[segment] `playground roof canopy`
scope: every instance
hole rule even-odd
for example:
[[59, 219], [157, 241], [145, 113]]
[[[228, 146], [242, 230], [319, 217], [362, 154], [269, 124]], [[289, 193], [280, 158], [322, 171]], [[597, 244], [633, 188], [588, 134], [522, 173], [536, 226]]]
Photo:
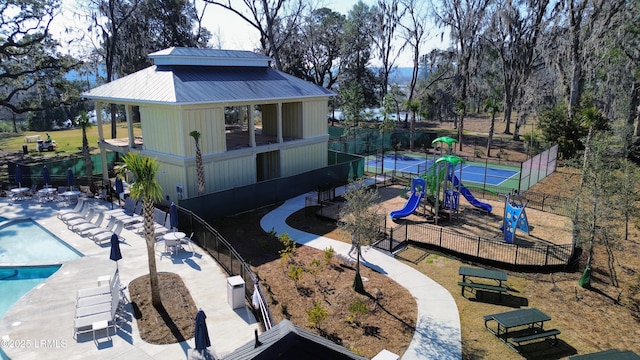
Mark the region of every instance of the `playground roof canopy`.
[[461, 163], [465, 163], [465, 160], [457, 156], [453, 155], [447, 155], [441, 157], [436, 160], [436, 164], [443, 163], [441, 162], [446, 162], [454, 166], [456, 166]]
[[458, 140], [447, 136], [442, 136], [444, 137], [439, 137], [435, 139], [432, 141], [432, 145], [434, 145], [438, 143], [445, 143], [450, 146], [454, 143], [458, 143], [459, 142]]

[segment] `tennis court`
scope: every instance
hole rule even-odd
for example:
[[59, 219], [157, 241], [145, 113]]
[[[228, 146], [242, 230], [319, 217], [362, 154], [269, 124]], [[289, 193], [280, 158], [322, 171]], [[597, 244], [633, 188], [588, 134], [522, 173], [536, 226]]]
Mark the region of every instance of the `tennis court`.
[[[456, 167], [455, 174], [464, 183], [471, 187], [484, 188], [488, 186], [503, 187], [518, 189], [520, 177], [520, 168], [511, 166], [468, 161], [462, 165], [462, 169]], [[402, 176], [418, 176], [425, 173], [435, 161], [431, 158], [419, 157], [414, 155], [404, 154], [390, 154], [383, 157], [370, 157], [366, 163], [366, 171], [374, 172], [376, 173], [394, 171]]]

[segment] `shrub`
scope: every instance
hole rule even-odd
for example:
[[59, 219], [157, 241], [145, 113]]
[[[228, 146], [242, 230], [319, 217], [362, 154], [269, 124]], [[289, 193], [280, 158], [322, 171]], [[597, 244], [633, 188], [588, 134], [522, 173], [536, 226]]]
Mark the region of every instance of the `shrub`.
[[333, 259], [335, 255], [335, 250], [331, 247], [327, 248], [325, 248], [323, 252], [324, 258], [324, 260], [327, 265], [331, 264]]
[[296, 287], [297, 289], [298, 287], [298, 283], [301, 278], [302, 278], [303, 272], [303, 268], [300, 266], [294, 265], [290, 265], [289, 267], [288, 276], [293, 280]]
[[309, 326], [318, 329], [320, 328], [322, 322], [326, 319], [328, 315], [328, 311], [322, 307], [321, 302], [316, 300], [314, 303], [314, 307], [311, 310], [307, 311]]

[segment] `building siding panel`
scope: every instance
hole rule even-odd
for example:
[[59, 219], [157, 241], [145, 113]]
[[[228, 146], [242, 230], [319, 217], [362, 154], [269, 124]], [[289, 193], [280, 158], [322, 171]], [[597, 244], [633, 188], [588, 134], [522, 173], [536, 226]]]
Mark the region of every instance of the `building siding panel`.
[[304, 120], [303, 129], [303, 137], [308, 138], [327, 134], [327, 117], [328, 101], [309, 101], [303, 103], [303, 116]]
[[320, 143], [282, 151], [282, 171], [281, 176], [285, 177], [294, 175], [313, 170], [319, 168], [327, 166], [327, 143]]

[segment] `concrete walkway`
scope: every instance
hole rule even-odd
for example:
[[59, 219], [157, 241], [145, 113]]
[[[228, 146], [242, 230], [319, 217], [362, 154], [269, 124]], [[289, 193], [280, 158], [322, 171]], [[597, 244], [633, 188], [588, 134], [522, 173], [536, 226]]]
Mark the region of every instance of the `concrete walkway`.
[[[193, 351], [194, 343], [193, 337], [183, 342], [165, 345], [155, 345], [147, 343], [140, 338], [136, 320], [132, 317], [133, 309], [129, 303], [125, 309], [125, 322], [115, 335], [112, 330], [110, 342], [102, 331], [98, 344], [94, 343], [91, 333], [79, 336], [77, 340], [73, 338], [73, 322], [75, 311], [75, 298], [77, 290], [97, 286], [98, 276], [113, 274], [116, 264], [109, 259], [110, 247], [108, 242], [101, 246], [67, 229], [64, 223], [56, 217], [56, 210], [65, 207], [61, 202], [40, 203], [30, 200], [13, 202], [2, 198], [0, 202], [0, 216], [10, 219], [31, 218], [84, 255], [79, 259], [64, 263], [58, 271], [15, 303], [0, 321], [0, 348], [12, 359], [176, 359], [198, 358], [198, 353]], [[232, 310], [227, 301], [227, 275], [207, 253], [196, 246], [193, 254], [187, 251], [172, 257], [160, 256], [161, 244], [156, 253], [157, 270], [179, 274], [186, 285], [197, 307], [203, 309], [207, 316], [207, 325], [212, 345], [209, 353], [218, 358], [253, 340], [254, 332], [260, 326], [247, 308]], [[126, 229], [122, 234], [126, 240], [121, 243], [122, 259], [118, 263], [121, 280], [124, 284], [149, 272], [145, 239]], [[109, 203], [89, 200], [96, 209], [106, 210], [111, 207]]]
[[[388, 276], [408, 290], [417, 302], [418, 314], [415, 333], [407, 350], [402, 356], [402, 360], [425, 359], [462, 359], [460, 320], [456, 303], [449, 292], [429, 277], [385, 254], [372, 248], [367, 251], [363, 251], [363, 258], [367, 259], [362, 264]], [[287, 201], [281, 206], [264, 216], [261, 220], [261, 226], [266, 232], [275, 229], [278, 234], [286, 233], [298, 243], [322, 250], [332, 246], [336, 253], [346, 256], [351, 248], [350, 244], [304, 232], [290, 227], [286, 223], [286, 218], [293, 213], [305, 207], [305, 196], [316, 196], [315, 192], [293, 198]]]

